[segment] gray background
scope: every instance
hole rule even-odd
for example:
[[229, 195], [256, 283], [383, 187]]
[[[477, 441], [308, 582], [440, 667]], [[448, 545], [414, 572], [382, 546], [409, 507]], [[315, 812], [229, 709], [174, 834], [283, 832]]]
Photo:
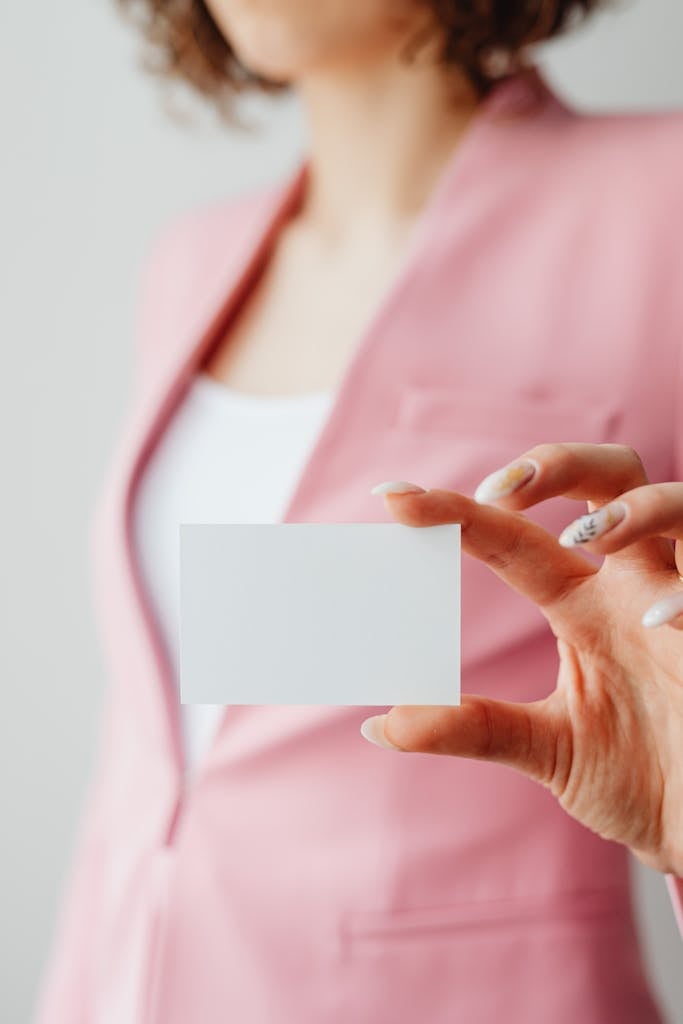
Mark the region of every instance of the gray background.
[[[92, 503], [124, 409], [129, 381], [135, 289], [146, 248], [157, 229], [173, 215], [206, 199], [225, 196], [287, 172], [303, 141], [298, 109], [290, 102], [262, 107], [263, 130], [251, 136], [227, 131], [206, 115], [191, 129], [182, 129], [165, 117], [155, 85], [135, 70], [136, 38], [117, 20], [111, 3], [71, 0], [66, 4], [2, 4], [0, 8], [2, 163], [0, 255], [0, 297], [3, 535], [1, 678], [3, 682], [0, 751], [2, 762], [2, 813], [0, 1018], [8, 1024], [27, 1022], [46, 953], [57, 900], [94, 751], [94, 721], [107, 677], [90, 609], [84, 536]], [[603, 16], [571, 39], [548, 48], [542, 55], [551, 80], [565, 96], [584, 107], [683, 107], [679, 44], [683, 34], [683, 4], [678, 0], [639, 0]], [[681, 948], [661, 876], [638, 869], [637, 891], [651, 972], [674, 1021], [683, 1019]]]

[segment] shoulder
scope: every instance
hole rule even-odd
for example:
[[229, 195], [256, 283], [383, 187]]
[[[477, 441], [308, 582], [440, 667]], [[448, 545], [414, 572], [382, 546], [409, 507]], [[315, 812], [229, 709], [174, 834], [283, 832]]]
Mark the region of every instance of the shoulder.
[[149, 261], [156, 262], [173, 263], [177, 261], [186, 262], [198, 259], [210, 259], [216, 251], [235, 244], [250, 233], [286, 186], [285, 181], [253, 188], [233, 196], [202, 203], [171, 218], [158, 228], [148, 247]]
[[659, 343], [655, 345], [652, 338], [647, 338], [643, 350], [649, 374], [656, 352], [671, 352], [664, 335], [668, 336], [677, 358], [683, 359], [681, 332], [683, 313], [683, 182], [683, 110], [636, 113], [574, 114], [567, 119], [566, 140], [558, 164], [565, 193], [576, 192], [570, 201], [573, 222], [582, 226], [586, 266], [593, 268], [597, 281], [620, 281], [622, 290], [630, 289], [630, 301], [637, 302], [642, 315], [650, 324], [656, 316], [659, 326]]
[[672, 225], [683, 219], [683, 110], [643, 112], [622, 111], [599, 112], [578, 110], [559, 96], [524, 134], [525, 145], [511, 144], [512, 159], [521, 165], [513, 181], [525, 202], [540, 216], [565, 226], [574, 238], [585, 239], [587, 262], [599, 262], [615, 244], [625, 246], [624, 258], [644, 264], [654, 255], [659, 266], [666, 265], [668, 275], [675, 275], [675, 266], [683, 255], [683, 232], [672, 231]]
[[235, 196], [202, 203], [171, 218], [159, 227], [146, 245], [138, 278], [137, 290], [139, 317], [144, 321], [142, 330], [147, 331], [161, 322], [166, 326], [199, 306], [212, 281], [224, 273], [232, 261], [239, 265], [244, 253], [249, 251], [250, 241], [268, 221], [290, 184], [289, 176], [283, 181], [250, 189]]
[[143, 378], [152, 371], [160, 349], [172, 350], [174, 338], [183, 338], [186, 331], [194, 331], [199, 317], [209, 314], [218, 286], [229, 279], [231, 265], [239, 267], [254, 238], [261, 231], [289, 186], [288, 179], [283, 182], [251, 189], [233, 197], [203, 203], [168, 220], [155, 232], [147, 245], [138, 276], [136, 298], [137, 376]]
[[683, 110], [644, 112], [587, 112], [568, 109], [568, 115], [560, 120], [563, 129], [555, 133], [565, 169], [577, 173], [577, 183], [592, 183], [618, 190], [632, 190], [641, 195], [649, 194], [655, 204], [679, 199], [682, 191], [679, 184], [683, 178]]

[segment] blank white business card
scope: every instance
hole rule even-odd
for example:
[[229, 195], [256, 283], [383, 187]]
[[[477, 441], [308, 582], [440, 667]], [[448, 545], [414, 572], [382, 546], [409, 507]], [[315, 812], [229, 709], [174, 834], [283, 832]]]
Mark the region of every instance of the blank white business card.
[[180, 690], [183, 704], [319, 704], [323, 705], [456, 704], [460, 702], [460, 525], [417, 528], [396, 524], [321, 524], [280, 523], [251, 525], [217, 524], [183, 524], [180, 528]]

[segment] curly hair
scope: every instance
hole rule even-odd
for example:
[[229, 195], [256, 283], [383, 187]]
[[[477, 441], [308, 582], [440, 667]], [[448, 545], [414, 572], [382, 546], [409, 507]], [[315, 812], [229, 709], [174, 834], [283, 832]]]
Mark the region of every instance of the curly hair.
[[[525, 47], [554, 37], [601, 5], [605, 0], [420, 0], [433, 10], [437, 30], [441, 30], [442, 39], [439, 62], [461, 67], [479, 94], [485, 95], [503, 71], [507, 73], [523, 64], [522, 54]], [[272, 81], [252, 72], [241, 63], [213, 19], [203, 0], [117, 0], [118, 6], [135, 16], [150, 47], [147, 69], [166, 78], [183, 81], [212, 102], [223, 116], [230, 117], [234, 93], [254, 87], [270, 92], [280, 92], [287, 84]]]

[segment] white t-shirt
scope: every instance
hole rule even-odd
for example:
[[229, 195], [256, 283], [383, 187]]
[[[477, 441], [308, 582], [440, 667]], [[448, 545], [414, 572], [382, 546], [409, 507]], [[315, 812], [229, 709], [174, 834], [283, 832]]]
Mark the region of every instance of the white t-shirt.
[[[134, 537], [142, 574], [170, 654], [177, 687], [179, 679], [179, 523], [278, 523], [285, 511], [296, 483], [331, 406], [331, 390], [296, 395], [268, 396], [246, 394], [230, 389], [203, 371], [196, 374], [146, 465], [137, 491], [134, 512]], [[224, 707], [220, 705], [185, 705], [181, 707], [187, 769], [193, 772], [210, 743]]]

